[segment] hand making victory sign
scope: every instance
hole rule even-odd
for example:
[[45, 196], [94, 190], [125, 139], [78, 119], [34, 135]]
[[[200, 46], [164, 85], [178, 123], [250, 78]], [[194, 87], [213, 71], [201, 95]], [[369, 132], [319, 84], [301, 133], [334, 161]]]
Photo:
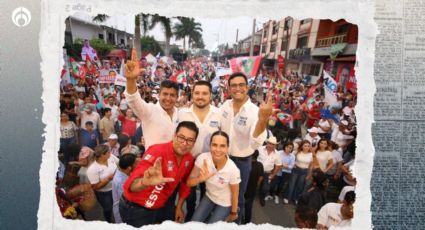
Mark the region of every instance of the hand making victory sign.
[[271, 92], [269, 92], [266, 99], [266, 103], [263, 101], [260, 106], [258, 116], [259, 120], [267, 119], [266, 120], [272, 115], [273, 109], [273, 96]]
[[204, 159], [202, 168], [200, 168], [199, 175], [198, 177], [199, 183], [204, 182], [217, 173], [213, 172], [210, 172], [208, 168], [208, 163], [207, 165], [206, 159]]

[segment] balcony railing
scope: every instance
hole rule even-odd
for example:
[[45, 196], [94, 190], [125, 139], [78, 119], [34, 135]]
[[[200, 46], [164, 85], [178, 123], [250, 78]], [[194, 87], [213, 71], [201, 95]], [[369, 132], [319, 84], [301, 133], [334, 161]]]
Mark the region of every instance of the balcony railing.
[[337, 35], [323, 38], [317, 40], [316, 45], [317, 48], [322, 47], [328, 47], [335, 44], [346, 42], [347, 34], [339, 34], [341, 35]]

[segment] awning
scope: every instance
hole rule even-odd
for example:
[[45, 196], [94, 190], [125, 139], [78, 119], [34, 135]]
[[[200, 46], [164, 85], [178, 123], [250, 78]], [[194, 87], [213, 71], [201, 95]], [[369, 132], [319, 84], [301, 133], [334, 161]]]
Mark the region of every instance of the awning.
[[[333, 61], [339, 61], [343, 62], [341, 61], [350, 62], [355, 62], [356, 60], [356, 56], [348, 56], [344, 57], [338, 57]], [[331, 61], [330, 57], [329, 59], [328, 57], [327, 61]]]

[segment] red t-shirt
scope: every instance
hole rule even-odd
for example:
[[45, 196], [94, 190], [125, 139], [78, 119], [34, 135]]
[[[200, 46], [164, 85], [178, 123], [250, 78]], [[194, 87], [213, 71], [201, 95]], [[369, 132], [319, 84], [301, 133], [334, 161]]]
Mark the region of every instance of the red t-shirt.
[[[170, 143], [159, 144], [151, 146], [145, 154], [142, 159], [126, 181], [124, 185], [124, 190], [123, 194], [126, 199], [130, 201], [138, 204], [147, 208], [154, 209], [162, 208], [173, 193], [177, 186], [180, 184], [179, 191], [179, 197], [184, 199], [190, 194], [190, 188], [186, 185], [186, 181], [189, 176], [194, 164], [194, 159], [190, 153], [184, 154], [179, 166], [173, 149], [173, 142], [168, 142]], [[163, 177], [171, 177], [176, 179], [172, 182], [154, 186], [149, 186], [139, 192], [130, 192], [130, 186], [136, 178], [143, 177], [145, 171], [152, 166], [158, 157], [162, 157], [161, 161]]]
[[127, 118], [124, 116], [120, 114], [118, 117], [118, 121], [119, 119], [122, 123], [122, 132], [126, 134], [131, 137], [133, 137], [135, 135], [137, 122], [136, 120], [132, 120]]

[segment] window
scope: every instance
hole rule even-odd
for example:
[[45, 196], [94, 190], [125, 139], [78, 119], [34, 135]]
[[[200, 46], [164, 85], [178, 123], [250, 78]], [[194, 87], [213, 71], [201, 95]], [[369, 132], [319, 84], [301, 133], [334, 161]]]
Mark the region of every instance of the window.
[[302, 20], [300, 22], [301, 25], [304, 24], [311, 22], [313, 20], [310, 18]]
[[274, 43], [271, 43], [270, 50], [270, 52], [276, 52], [276, 42], [272, 42]]
[[303, 64], [302, 67], [302, 73], [306, 75], [315, 76], [319, 76], [321, 67], [321, 64]]
[[345, 24], [343, 25], [338, 27], [336, 31], [336, 34], [345, 34], [347, 33], [349, 28], [349, 24]]
[[305, 36], [303, 37], [299, 37], [297, 41], [297, 48], [303, 48], [307, 47], [308, 37], [309, 36]]
[[104, 35], [102, 34], [98, 34], [98, 38], [100, 39], [104, 39]]
[[272, 35], [277, 34], [279, 29], [279, 23], [275, 22], [273, 28]]
[[120, 39], [120, 44], [125, 44], [124, 39]]
[[281, 51], [286, 51], [288, 43], [288, 41], [286, 40], [282, 40], [281, 49]]
[[285, 20], [285, 25], [284, 26], [285, 30], [292, 28], [292, 21], [293, 23], [292, 18], [290, 18]]

